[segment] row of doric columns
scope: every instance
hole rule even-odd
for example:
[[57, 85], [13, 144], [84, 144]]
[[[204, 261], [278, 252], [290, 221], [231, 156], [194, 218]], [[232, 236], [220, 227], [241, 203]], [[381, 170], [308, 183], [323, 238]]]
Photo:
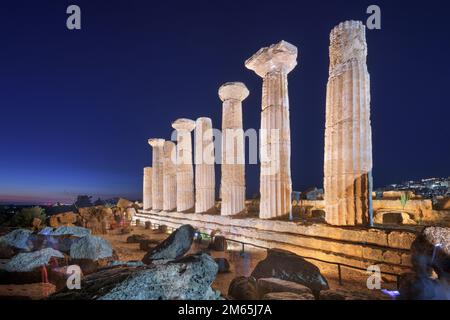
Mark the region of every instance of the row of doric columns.
[[[334, 28], [330, 35], [330, 67], [326, 103], [324, 178], [326, 221], [334, 225], [354, 225], [367, 223], [371, 199], [372, 150], [370, 116], [370, 81], [366, 63], [367, 49], [364, 26], [361, 22], [347, 21]], [[144, 209], [186, 212], [213, 212], [215, 208], [215, 155], [212, 120], [204, 117], [195, 120], [179, 119], [171, 124], [177, 133], [177, 144], [161, 139], [150, 139], [149, 143], [153, 148], [153, 168], [144, 168]], [[288, 85], [288, 75], [297, 65], [297, 48], [288, 42], [282, 41], [269, 47], [261, 49], [245, 62], [245, 66], [262, 78], [261, 128], [260, 133], [260, 219], [270, 219], [285, 216], [291, 213], [292, 182], [291, 177], [291, 142]], [[222, 103], [222, 134], [220, 194], [222, 215], [236, 215], [245, 212], [245, 140], [242, 115], [242, 102], [250, 95], [247, 87], [242, 82], [229, 82], [221, 86], [218, 93]], [[193, 155], [191, 133], [195, 128], [195, 151]], [[195, 157], [195, 182], [194, 171], [193, 157]]]

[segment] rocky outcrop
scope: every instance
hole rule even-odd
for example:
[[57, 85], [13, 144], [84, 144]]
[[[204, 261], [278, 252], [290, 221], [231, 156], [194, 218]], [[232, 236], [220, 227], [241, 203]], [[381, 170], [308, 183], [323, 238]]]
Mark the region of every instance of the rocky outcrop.
[[241, 276], [233, 279], [229, 286], [228, 292], [228, 296], [230, 299], [241, 300], [258, 300], [259, 296], [258, 297], [257, 283], [256, 279], [252, 277], [245, 277]]
[[257, 279], [274, 277], [280, 279], [298, 283], [309, 288], [316, 294], [322, 290], [328, 289], [328, 282], [316, 266], [302, 258], [288, 251], [277, 249], [270, 249], [265, 260], [259, 262], [253, 271], [251, 276]]
[[190, 248], [192, 244], [195, 230], [191, 225], [183, 225], [172, 233], [167, 239], [162, 242], [157, 246], [146, 254], [142, 260], [144, 263], [149, 264], [156, 260], [173, 260], [182, 257]]
[[95, 206], [97, 207], [79, 208], [79, 213], [81, 217], [82, 222], [81, 222], [83, 226], [91, 230], [93, 234], [106, 234], [108, 225], [112, 219], [113, 213], [111, 208], [100, 206]]
[[220, 298], [218, 292], [214, 292], [210, 286], [217, 274], [217, 265], [212, 258], [205, 254], [185, 257], [179, 260], [163, 264], [135, 267], [122, 266], [104, 269], [94, 274], [89, 275], [82, 279], [81, 290], [63, 290], [51, 296], [50, 299], [87, 299], [110, 300], [207, 300]]

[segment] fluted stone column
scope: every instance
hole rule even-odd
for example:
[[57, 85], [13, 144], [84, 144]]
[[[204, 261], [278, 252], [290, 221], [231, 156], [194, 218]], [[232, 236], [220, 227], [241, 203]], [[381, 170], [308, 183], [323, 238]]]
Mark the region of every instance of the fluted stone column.
[[366, 64], [367, 50], [365, 31], [365, 27], [361, 22], [347, 21], [334, 28], [330, 35], [330, 63], [326, 102], [325, 154], [324, 161], [324, 181], [326, 221], [334, 225], [349, 226], [368, 223], [368, 215], [371, 198], [371, 188], [372, 152], [370, 113], [370, 80]]
[[222, 200], [221, 205], [221, 215], [235, 215], [245, 211], [245, 195], [246, 191], [245, 180], [245, 149], [242, 114], [242, 101], [248, 97], [249, 92], [246, 86], [240, 82], [232, 82], [223, 84], [219, 89], [219, 98], [223, 101], [222, 118], [222, 149], [221, 196]]
[[188, 119], [177, 119], [171, 126], [177, 131], [177, 160], [176, 169], [177, 191], [177, 212], [190, 212], [194, 211], [195, 202], [194, 197], [194, 176], [192, 156], [192, 143], [191, 132], [195, 127], [195, 121]]
[[152, 167], [146, 167], [144, 168], [143, 181], [143, 208], [144, 210], [148, 210], [152, 208]]
[[165, 141], [164, 146], [164, 151], [163, 174], [163, 211], [174, 211], [176, 208], [176, 195], [177, 197], [176, 188], [176, 148], [175, 144], [171, 141]]
[[245, 62], [246, 67], [263, 78], [262, 103], [260, 143], [261, 163], [260, 192], [261, 196], [260, 205], [260, 219], [268, 219], [288, 215], [291, 211], [291, 197], [292, 189], [290, 160], [291, 156], [291, 146], [290, 131], [288, 85], [287, 74], [294, 69], [297, 64], [297, 49], [293, 44], [282, 41], [267, 48], [263, 48]]
[[195, 210], [197, 213], [208, 212], [213, 212], [215, 209], [215, 178], [214, 159], [215, 161], [212, 120], [210, 118], [203, 117], [196, 119], [195, 132]]
[[163, 151], [165, 139], [149, 139], [149, 144], [153, 147], [152, 168], [152, 210], [157, 211], [163, 210], [163, 173], [164, 153]]

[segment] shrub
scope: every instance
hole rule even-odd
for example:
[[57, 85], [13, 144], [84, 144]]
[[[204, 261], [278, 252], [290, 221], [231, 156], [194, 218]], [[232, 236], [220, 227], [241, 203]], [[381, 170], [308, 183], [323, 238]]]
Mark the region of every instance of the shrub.
[[21, 227], [30, 227], [34, 218], [38, 218], [39, 219], [44, 223], [46, 218], [45, 214], [45, 210], [40, 207], [36, 206], [34, 207], [24, 208], [14, 215], [12, 219], [12, 223], [14, 226]]

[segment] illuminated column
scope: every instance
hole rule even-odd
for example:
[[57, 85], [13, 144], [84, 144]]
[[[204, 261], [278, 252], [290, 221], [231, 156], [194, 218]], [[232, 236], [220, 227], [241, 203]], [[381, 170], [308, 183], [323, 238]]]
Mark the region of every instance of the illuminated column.
[[177, 132], [177, 160], [176, 169], [177, 191], [177, 212], [192, 212], [195, 206], [194, 199], [194, 175], [192, 159], [192, 143], [191, 132], [195, 127], [195, 121], [188, 119], [178, 119], [171, 125]]
[[165, 141], [164, 146], [164, 151], [163, 174], [163, 211], [174, 211], [176, 208], [176, 151], [176, 147], [174, 143], [170, 141]]
[[214, 159], [215, 161], [212, 121], [210, 118], [201, 117], [197, 119], [195, 127], [195, 211], [198, 213], [207, 212], [211, 212], [215, 210], [215, 180]]
[[221, 215], [235, 215], [245, 211], [245, 194], [246, 190], [245, 181], [245, 150], [243, 126], [242, 111], [242, 101], [248, 97], [249, 91], [243, 83], [239, 82], [232, 82], [222, 85], [219, 89], [219, 96], [223, 103], [222, 114], [222, 145], [221, 200]]
[[152, 168], [152, 210], [157, 211], [163, 210], [163, 167], [164, 157], [163, 150], [165, 139], [149, 139], [149, 144], [153, 147]]
[[330, 57], [329, 78], [327, 87], [324, 170], [324, 181], [326, 221], [332, 225], [350, 226], [368, 223], [368, 215], [371, 198], [371, 188], [372, 152], [370, 113], [370, 79], [366, 64], [367, 48], [365, 33], [365, 27], [361, 22], [353, 21], [347, 21], [334, 28], [330, 35]]
[[260, 193], [261, 195], [259, 215], [261, 219], [268, 219], [288, 215], [291, 211], [291, 197], [292, 189], [290, 159], [291, 155], [291, 147], [289, 113], [288, 82], [287, 74], [294, 69], [297, 64], [297, 48], [291, 44], [282, 41], [269, 47], [261, 49], [245, 62], [246, 67], [253, 71], [263, 79], [260, 145], [261, 161]]
[[144, 169], [143, 182], [143, 208], [144, 210], [148, 210], [152, 208], [152, 167], [145, 167]]

